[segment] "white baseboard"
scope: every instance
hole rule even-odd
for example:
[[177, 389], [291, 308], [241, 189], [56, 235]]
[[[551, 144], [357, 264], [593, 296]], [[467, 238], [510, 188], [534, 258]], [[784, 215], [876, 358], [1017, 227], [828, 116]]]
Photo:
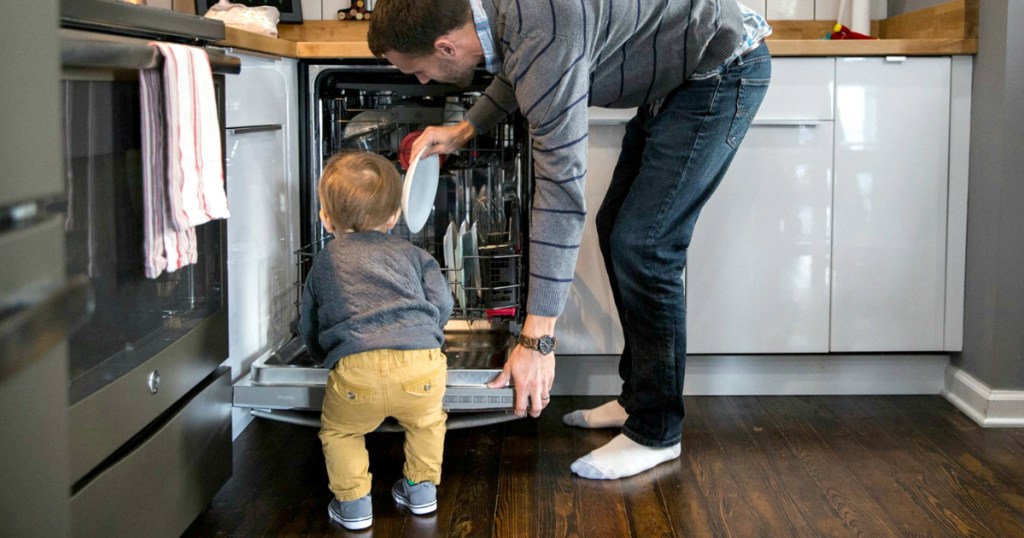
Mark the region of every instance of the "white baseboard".
[[945, 385], [941, 394], [978, 424], [984, 427], [1024, 427], [1024, 391], [992, 390], [986, 384], [957, 367], [951, 365], [946, 368], [945, 377]]
[[[941, 394], [946, 384], [944, 372], [950, 360], [946, 354], [883, 355], [879, 354], [845, 355], [760, 355], [748, 356], [694, 355], [688, 357], [684, 391], [686, 395], [730, 396], [749, 395], [878, 395]], [[559, 355], [557, 362], [556, 378], [552, 393], [558, 395], [618, 395], [622, 385], [617, 372], [618, 356], [581, 356]]]

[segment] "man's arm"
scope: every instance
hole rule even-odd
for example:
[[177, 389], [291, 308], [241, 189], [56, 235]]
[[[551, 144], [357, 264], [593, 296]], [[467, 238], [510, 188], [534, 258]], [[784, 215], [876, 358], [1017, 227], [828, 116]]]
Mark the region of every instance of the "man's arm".
[[453, 126], [432, 126], [425, 129], [423, 134], [415, 141], [411, 149], [411, 155], [417, 155], [424, 146], [429, 146], [425, 155], [438, 153], [449, 154], [459, 150], [478, 134], [486, 132], [490, 130], [517, 108], [515, 97], [509, 82], [500, 75], [494, 78], [482, 97], [477, 100], [466, 115], [466, 119]]
[[[524, 39], [506, 60], [505, 66], [520, 109], [529, 121], [533, 152], [535, 183], [530, 233], [529, 297], [527, 303], [527, 314], [522, 333], [531, 337], [553, 335], [557, 318], [562, 312], [572, 280], [586, 216], [584, 186], [588, 126], [586, 109], [589, 89], [589, 68], [580, 43], [572, 38], [542, 34]], [[522, 417], [528, 410], [531, 416], [537, 417], [548, 403], [554, 378], [555, 356], [516, 345], [502, 372], [489, 386], [495, 388], [506, 385], [510, 378], [514, 381], [516, 394], [515, 413]]]

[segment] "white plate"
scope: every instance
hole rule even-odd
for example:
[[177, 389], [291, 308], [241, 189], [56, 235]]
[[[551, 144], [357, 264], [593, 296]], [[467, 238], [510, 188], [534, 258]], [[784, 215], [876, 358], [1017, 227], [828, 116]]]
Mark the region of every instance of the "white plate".
[[402, 211], [408, 228], [411, 233], [416, 233], [420, 231], [428, 219], [432, 209], [436, 195], [439, 175], [439, 164], [438, 155], [434, 154], [421, 158], [426, 146], [412, 160], [405, 176], [401, 203]]
[[465, 269], [467, 282], [466, 286], [476, 289], [469, 291], [469, 296], [479, 299], [481, 295], [481, 290], [482, 284], [481, 280], [478, 244], [478, 229], [477, 222], [474, 221], [470, 227], [467, 234], [464, 238], [464, 249]]
[[457, 287], [456, 282], [457, 276], [454, 270], [455, 265], [454, 256], [454, 236], [457, 232], [453, 223], [450, 222], [443, 239], [443, 252], [447, 278], [450, 284], [452, 293], [455, 294]]
[[455, 271], [455, 278], [458, 284], [456, 290], [456, 298], [459, 304], [463, 308], [467, 308], [466, 295], [466, 266], [464, 258], [465, 253], [463, 239], [467, 232], [468, 223], [463, 221], [453, 237], [454, 249], [454, 257], [457, 267], [457, 271]]

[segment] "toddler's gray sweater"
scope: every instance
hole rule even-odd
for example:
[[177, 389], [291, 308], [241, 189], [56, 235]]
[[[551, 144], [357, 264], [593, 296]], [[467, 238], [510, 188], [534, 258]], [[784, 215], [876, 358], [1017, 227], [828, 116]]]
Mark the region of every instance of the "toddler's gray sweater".
[[404, 350], [439, 348], [443, 343], [443, 329], [453, 309], [453, 300], [448, 283], [442, 274], [436, 260], [425, 251], [400, 238], [373, 231], [341, 234], [329, 242], [317, 256], [306, 279], [302, 301], [299, 328], [311, 355], [324, 363], [324, 367], [330, 369], [344, 356], [376, 349], [400, 349]]

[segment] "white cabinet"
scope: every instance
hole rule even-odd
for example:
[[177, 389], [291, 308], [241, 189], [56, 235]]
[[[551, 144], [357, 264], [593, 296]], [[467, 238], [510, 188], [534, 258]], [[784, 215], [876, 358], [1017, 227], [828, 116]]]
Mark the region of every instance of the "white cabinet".
[[[814, 4], [814, 19], [836, 21], [840, 19], [840, 8], [846, 3], [842, 0], [813, 0]], [[869, 3], [869, 19], [876, 20], [885, 19], [888, 15], [888, 7], [887, 0], [851, 0], [851, 4], [854, 1], [861, 1]], [[851, 14], [849, 12], [844, 14], [843, 21], [847, 21]]]
[[949, 155], [950, 103], [950, 58], [851, 58], [838, 60], [836, 74], [837, 119], [836, 128], [831, 351], [926, 351], [943, 349], [946, 282], [947, 184]]
[[813, 0], [766, 0], [766, 17], [769, 21], [781, 19], [806, 20], [814, 19], [814, 13], [815, 5]]
[[[298, 278], [294, 255], [297, 248], [299, 215], [297, 61], [290, 59], [254, 56], [234, 51], [242, 60], [242, 73], [226, 77], [226, 129], [225, 150], [228, 204], [231, 216], [228, 220], [228, 259], [229, 359], [233, 381], [246, 374], [252, 361], [290, 336], [290, 323], [295, 316], [296, 291], [294, 285]], [[246, 418], [236, 414], [234, 428], [236, 436]]]
[[773, 83], [725, 178], [701, 213], [688, 254], [687, 276], [688, 352], [696, 354], [740, 353], [827, 353], [829, 344], [829, 299], [833, 129], [832, 86], [834, 59], [776, 59], [773, 63]]
[[[745, 5], [766, 17], [769, 23], [780, 20], [825, 20], [838, 21], [840, 14], [840, 7], [844, 4], [844, 0], [739, 0]], [[849, 0], [853, 2], [864, 2], [869, 10], [871, 20], [885, 19], [888, 11], [887, 0]]]
[[624, 339], [597, 239], [595, 216], [609, 184], [620, 150], [625, 129], [623, 124], [634, 115], [635, 110], [612, 110], [592, 108], [588, 148], [588, 171], [585, 194], [588, 214], [574, 278], [565, 309], [557, 324], [558, 352], [562, 354], [597, 355], [622, 353]]
[[[953, 351], [961, 349], [967, 154], [965, 137], [969, 127], [971, 60], [965, 57], [882, 58], [775, 58], [770, 89], [724, 180], [701, 214], [689, 251], [687, 280], [688, 352], [695, 354], [731, 354]], [[593, 220], [617, 159], [624, 123], [633, 113], [593, 110], [591, 119], [587, 188], [588, 218], [572, 293], [558, 327], [562, 354], [618, 354], [623, 341], [596, 238]]]

